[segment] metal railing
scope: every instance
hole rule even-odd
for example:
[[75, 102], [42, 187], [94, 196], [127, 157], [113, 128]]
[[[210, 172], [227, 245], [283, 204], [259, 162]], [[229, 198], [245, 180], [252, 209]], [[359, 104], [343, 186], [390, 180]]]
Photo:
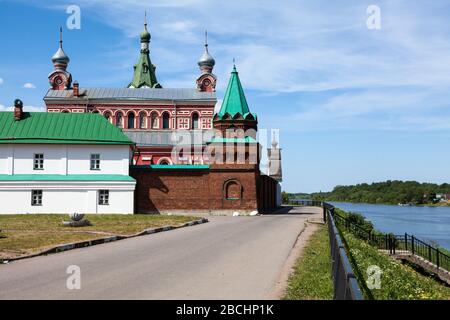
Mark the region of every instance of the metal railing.
[[[450, 272], [450, 256], [442, 250], [414, 236], [406, 233], [402, 235], [388, 234], [378, 232], [366, 229], [360, 225], [335, 212], [335, 207], [329, 203], [311, 200], [295, 200], [290, 199], [288, 203], [292, 205], [309, 206], [319, 206], [323, 208], [323, 216], [326, 223], [328, 219], [328, 226], [330, 238], [331, 253], [333, 265], [333, 277], [335, 284], [335, 299], [346, 299], [350, 297], [356, 297], [355, 290], [361, 290], [357, 287], [352, 288], [353, 284], [351, 266], [347, 265], [348, 259], [344, 249], [337, 227], [342, 228], [350, 232], [357, 237], [366, 241], [371, 245], [380, 250], [386, 250], [390, 255], [405, 254], [410, 254], [419, 257], [435, 266], [438, 270]], [[346, 289], [354, 291], [346, 294]], [[345, 275], [347, 280], [344, 283]], [[340, 263], [340, 267], [336, 265]]]
[[448, 255], [438, 248], [433, 246], [426, 242], [406, 233], [404, 235], [400, 235], [376, 233], [371, 230], [368, 230], [350, 221], [338, 213], [334, 213], [334, 218], [337, 224], [341, 226], [359, 238], [365, 240], [370, 244], [378, 249], [389, 251], [389, 254], [394, 255], [401, 253], [409, 253], [418, 256], [435, 265], [437, 269], [443, 269], [450, 272], [450, 256]]
[[345, 249], [344, 245], [340, 236], [334, 220], [332, 212], [335, 211], [331, 208], [327, 208], [324, 206], [328, 223], [328, 228], [329, 234], [332, 264], [332, 271], [334, 290], [334, 300], [364, 300], [363, 296]]
[[335, 300], [364, 300], [364, 298], [346, 251], [345, 247], [341, 238], [334, 219], [334, 213], [335, 209], [333, 205], [321, 201], [307, 200], [289, 200], [287, 203], [291, 205], [323, 207], [323, 218], [324, 222], [328, 222], [328, 229], [330, 245], [330, 252], [332, 264], [332, 274]]

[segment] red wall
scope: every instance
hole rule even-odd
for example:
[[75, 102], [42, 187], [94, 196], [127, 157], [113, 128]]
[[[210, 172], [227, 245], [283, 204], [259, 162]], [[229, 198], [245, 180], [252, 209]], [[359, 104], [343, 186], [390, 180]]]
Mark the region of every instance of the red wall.
[[[173, 210], [199, 211], [199, 213], [206, 211], [228, 212], [239, 211], [249, 213], [253, 211], [268, 212], [275, 207], [276, 199], [276, 181], [266, 176], [261, 176], [258, 169], [238, 169], [234, 171], [227, 169], [154, 169], [147, 167], [132, 167], [129, 174], [137, 180], [135, 195], [135, 213], [162, 213]], [[232, 197], [227, 199], [227, 195]]]

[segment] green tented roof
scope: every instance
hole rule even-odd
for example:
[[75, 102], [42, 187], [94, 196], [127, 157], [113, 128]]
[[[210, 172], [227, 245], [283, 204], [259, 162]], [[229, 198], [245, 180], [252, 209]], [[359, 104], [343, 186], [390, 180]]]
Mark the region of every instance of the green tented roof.
[[99, 114], [91, 113], [57, 113], [35, 112], [24, 112], [21, 120], [15, 122], [13, 112], [0, 112], [0, 144], [22, 143], [23, 144], [31, 143], [36, 144], [126, 144], [130, 145], [134, 143], [119, 129]]
[[208, 144], [213, 143], [257, 143], [257, 141], [252, 137], [246, 136], [248, 137], [242, 138], [229, 138], [213, 137], [208, 143]]
[[[235, 66], [234, 67], [228, 85], [222, 105], [218, 115], [222, 118], [225, 114], [229, 114], [231, 117], [235, 117], [238, 113], [244, 117], [250, 113], [242, 85], [240, 81], [238, 73]], [[255, 114], [252, 115], [256, 118]]]
[[12, 175], [0, 174], [0, 181], [119, 181], [132, 182], [136, 181], [132, 177], [124, 175], [98, 174], [73, 174], [69, 175], [47, 174], [14, 174]]

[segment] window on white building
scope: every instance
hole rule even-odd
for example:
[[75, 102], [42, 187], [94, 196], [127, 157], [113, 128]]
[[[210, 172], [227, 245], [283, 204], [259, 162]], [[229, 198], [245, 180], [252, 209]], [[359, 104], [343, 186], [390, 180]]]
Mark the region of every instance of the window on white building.
[[31, 197], [31, 205], [34, 206], [42, 206], [42, 201], [43, 195], [42, 190], [32, 190]]
[[34, 154], [34, 158], [33, 169], [36, 170], [43, 170], [44, 168], [44, 154]]
[[99, 200], [98, 204], [101, 205], [109, 205], [109, 190], [99, 190]]
[[91, 154], [90, 169], [93, 170], [100, 170], [100, 154]]

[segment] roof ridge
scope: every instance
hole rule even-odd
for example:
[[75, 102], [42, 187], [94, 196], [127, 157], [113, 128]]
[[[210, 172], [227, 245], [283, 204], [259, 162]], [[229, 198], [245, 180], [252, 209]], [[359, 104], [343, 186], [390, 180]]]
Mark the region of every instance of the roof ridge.
[[20, 121], [14, 121], [13, 112], [0, 112], [0, 123], [4, 124], [0, 129], [0, 143], [24, 143], [28, 141], [30, 143], [71, 143], [81, 144], [85, 142], [89, 144], [134, 144], [123, 132], [99, 114], [89, 113], [57, 113], [35, 112], [25, 112], [29, 115]]

